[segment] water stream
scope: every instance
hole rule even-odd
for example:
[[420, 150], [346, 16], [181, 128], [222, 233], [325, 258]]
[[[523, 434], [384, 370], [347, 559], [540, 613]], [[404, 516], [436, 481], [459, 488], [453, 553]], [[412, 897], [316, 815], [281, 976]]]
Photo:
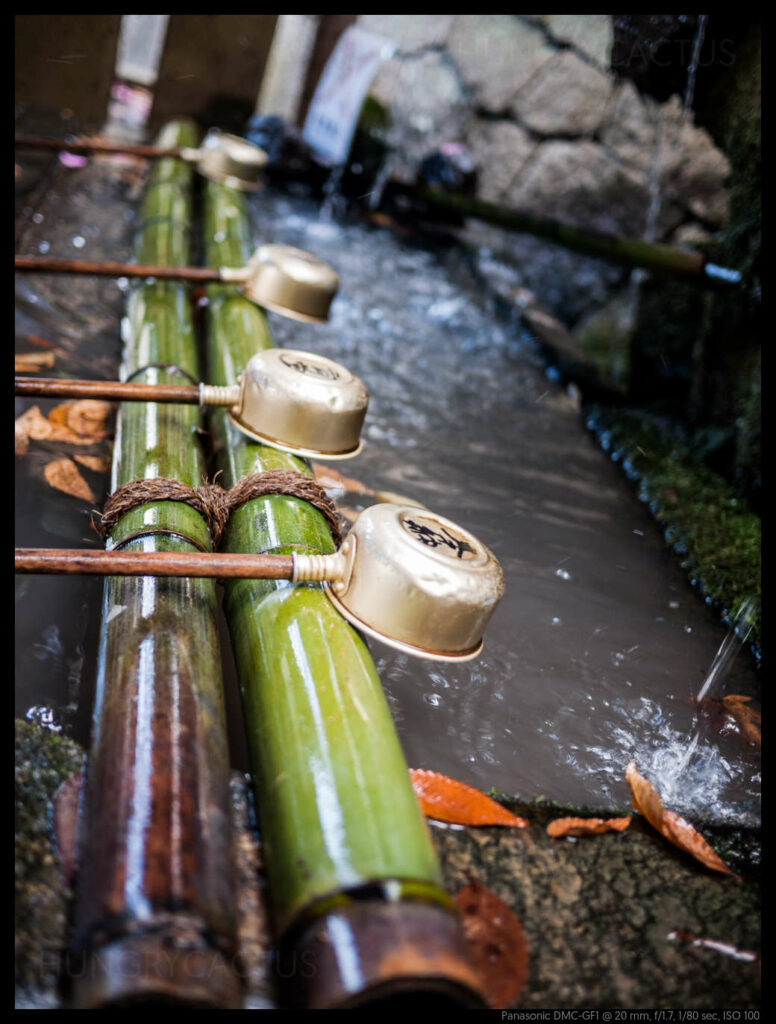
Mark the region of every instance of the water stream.
[[[455, 666], [419, 661], [375, 642], [370, 643], [410, 766], [436, 769], [480, 787], [580, 804], [626, 807], [629, 800], [623, 772], [630, 759], [658, 786], [674, 777], [696, 717], [696, 698], [720, 645], [723, 626], [690, 588], [647, 511], [622, 475], [586, 433], [577, 403], [549, 374], [517, 315], [499, 318], [464, 254], [455, 247], [433, 251], [383, 229], [321, 216], [318, 204], [267, 190], [250, 197], [256, 240], [300, 245], [334, 264], [342, 284], [326, 326], [312, 326], [270, 315], [275, 343], [314, 350], [345, 364], [366, 381], [371, 395], [363, 454], [340, 469], [371, 487], [406, 494], [470, 529], [494, 551], [506, 571], [507, 591], [493, 618], [480, 659]], [[88, 578], [21, 577], [17, 579], [17, 716], [32, 715], [87, 742], [101, 583]], [[70, 375], [111, 377], [117, 371], [122, 294], [115, 282], [29, 279], [17, 279], [17, 339], [40, 336], [66, 348], [56, 368]], [[71, 253], [70, 236], [84, 238], [83, 258], [122, 259], [130, 255], [135, 186], [127, 181], [102, 186], [99, 169], [70, 170], [61, 193], [30, 215], [20, 252], [33, 253], [45, 239], [53, 256]], [[734, 733], [700, 738], [670, 806], [683, 813], [751, 823], [759, 820], [759, 753]], [[17, 461], [17, 544], [98, 546], [82, 502], [47, 488], [41, 473], [52, 447], [40, 442]], [[728, 690], [744, 694], [757, 693], [756, 670], [744, 656], [729, 662]], [[234, 767], [246, 768], [237, 701], [229, 698]], [[343, 494], [338, 500], [356, 510], [365, 504], [359, 495]], [[229, 652], [225, 656], [227, 691], [235, 692]], [[99, 504], [107, 482], [90, 478]]]

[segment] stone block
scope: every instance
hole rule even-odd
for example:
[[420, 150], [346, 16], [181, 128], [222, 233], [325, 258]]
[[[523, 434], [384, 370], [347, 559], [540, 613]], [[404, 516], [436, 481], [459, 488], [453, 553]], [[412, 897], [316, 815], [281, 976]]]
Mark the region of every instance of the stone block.
[[582, 52], [604, 69], [609, 69], [613, 39], [612, 15], [603, 14], [553, 14], [545, 17], [545, 24], [553, 36], [563, 42], [569, 43]]
[[464, 82], [473, 90], [475, 102], [488, 111], [501, 112], [506, 110], [517, 92], [553, 54], [554, 50], [547, 44], [543, 32], [511, 15], [456, 15], [447, 39], [449, 49]]
[[603, 119], [612, 91], [611, 78], [579, 58], [568, 49], [554, 54], [518, 92], [513, 103], [513, 109], [522, 122], [535, 131], [544, 135], [590, 135], [598, 129]]
[[525, 131], [513, 122], [505, 120], [496, 121], [473, 119], [465, 128], [464, 142], [476, 160], [478, 171], [478, 184], [477, 193], [480, 198], [490, 201], [501, 200], [535, 148], [535, 143]]
[[396, 43], [400, 52], [411, 52], [425, 47], [443, 45], [453, 19], [453, 15], [391, 15], [361, 14], [358, 19], [358, 24], [362, 27], [390, 38]]
[[381, 68], [370, 89], [370, 93], [389, 109], [393, 126], [393, 133], [398, 142], [399, 147], [412, 162], [442, 143], [459, 139], [466, 113], [465, 98], [455, 70], [440, 52], [428, 51], [416, 56], [392, 59]]
[[639, 237], [643, 229], [649, 202], [649, 195], [646, 178], [637, 172], [620, 164], [598, 144], [591, 142], [547, 141], [540, 146], [535, 156], [510, 189], [507, 198], [510, 205], [542, 215], [556, 218], [577, 226]]

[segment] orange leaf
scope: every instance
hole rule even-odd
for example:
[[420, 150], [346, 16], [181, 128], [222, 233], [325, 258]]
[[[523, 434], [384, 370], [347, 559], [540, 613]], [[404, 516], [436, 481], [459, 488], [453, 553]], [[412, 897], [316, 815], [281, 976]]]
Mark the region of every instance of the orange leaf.
[[751, 698], [747, 696], [736, 694], [731, 694], [723, 697], [721, 702], [725, 710], [732, 716], [744, 738], [749, 742], [757, 746], [761, 746], [761, 714], [749, 705]]
[[70, 403], [67, 415], [67, 425], [74, 433], [94, 438], [102, 438], [106, 436], [106, 424], [112, 410], [111, 402], [97, 400], [85, 399]]
[[372, 491], [361, 482], [354, 478], [347, 477], [332, 467], [316, 463], [311, 463], [317, 482], [323, 487], [340, 488], [348, 492], [372, 495]]
[[74, 462], [68, 458], [62, 458], [48, 463], [44, 468], [44, 475], [48, 483], [56, 489], [94, 504], [95, 498], [89, 486], [79, 472]]
[[547, 832], [550, 837], [555, 838], [570, 836], [577, 837], [602, 834], [611, 831], [620, 832], [627, 828], [631, 821], [631, 817], [624, 817], [608, 819], [594, 818], [587, 819], [571, 817], [557, 819], [549, 823], [547, 827]]
[[94, 472], [102, 474], [109, 472], [111, 465], [111, 460], [109, 456], [105, 455], [97, 455], [95, 456], [74, 454], [75, 461]]
[[61, 406], [55, 408], [48, 418], [44, 417], [37, 406], [33, 406], [15, 420], [16, 454], [22, 454], [26, 450], [29, 439], [37, 440], [58, 441], [76, 445], [91, 445], [95, 441], [95, 437], [81, 437], [66, 426], [61, 423], [58, 411]]
[[441, 821], [472, 826], [505, 825], [521, 828], [530, 827], [528, 822], [512, 814], [499, 804], [475, 788], [434, 771], [422, 769], [410, 769], [412, 784], [424, 815]]
[[54, 366], [55, 358], [55, 351], [46, 351], [42, 352], [36, 352], [19, 354], [15, 354], [14, 361], [14, 369], [16, 373], [21, 373], [37, 371], [43, 368], [50, 368]]
[[626, 771], [626, 778], [631, 791], [631, 800], [633, 807], [643, 815], [653, 827], [672, 843], [685, 852], [689, 853], [708, 868], [738, 878], [717, 855], [708, 843], [694, 828], [691, 824], [672, 811], [665, 809], [656, 791], [648, 781], [637, 772], [634, 762], [629, 762]]
[[515, 1003], [528, 974], [529, 958], [528, 945], [520, 922], [508, 906], [484, 885], [475, 881], [458, 892], [454, 897], [460, 910], [464, 934], [485, 994], [491, 1008], [505, 1008]]
[[39, 407], [33, 405], [15, 420], [15, 435], [38, 440], [49, 438], [53, 430], [51, 423], [41, 413]]

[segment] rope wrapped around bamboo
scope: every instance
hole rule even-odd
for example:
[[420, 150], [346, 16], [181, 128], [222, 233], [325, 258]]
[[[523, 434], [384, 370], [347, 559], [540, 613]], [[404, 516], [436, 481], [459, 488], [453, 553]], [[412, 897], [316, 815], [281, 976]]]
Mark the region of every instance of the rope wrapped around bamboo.
[[95, 510], [92, 521], [93, 526], [103, 537], [107, 537], [119, 519], [132, 509], [147, 503], [157, 501], [178, 501], [190, 505], [206, 520], [215, 548], [219, 546], [225, 529], [234, 510], [250, 500], [267, 495], [288, 495], [306, 501], [318, 509], [326, 517], [337, 547], [343, 542], [335, 503], [314, 479], [292, 470], [274, 469], [252, 474], [243, 478], [227, 490], [214, 483], [205, 483], [198, 490], [174, 479], [163, 477], [133, 480], [117, 488], [106, 500], [102, 513]]

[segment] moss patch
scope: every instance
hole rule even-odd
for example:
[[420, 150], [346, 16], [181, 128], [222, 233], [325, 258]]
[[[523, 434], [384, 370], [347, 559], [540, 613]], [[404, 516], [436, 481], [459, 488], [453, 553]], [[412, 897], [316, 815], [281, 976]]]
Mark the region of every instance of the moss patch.
[[59, 973], [60, 959], [66, 936], [66, 904], [69, 893], [62, 881], [51, 821], [51, 804], [60, 785], [83, 765], [83, 751], [76, 743], [49, 730], [20, 720], [15, 721], [15, 952], [17, 984], [26, 989], [49, 992], [55, 989]]
[[664, 528], [666, 539], [681, 558], [681, 564], [708, 603], [718, 608], [725, 617], [736, 618], [746, 600], [753, 599], [757, 607], [753, 616], [751, 638], [752, 650], [759, 663], [761, 644], [760, 594], [761, 590], [761, 520], [722, 478], [710, 471], [672, 434], [658, 424], [637, 413], [594, 407], [588, 413], [587, 424], [614, 461], [619, 462], [630, 479], [638, 482], [639, 494]]

